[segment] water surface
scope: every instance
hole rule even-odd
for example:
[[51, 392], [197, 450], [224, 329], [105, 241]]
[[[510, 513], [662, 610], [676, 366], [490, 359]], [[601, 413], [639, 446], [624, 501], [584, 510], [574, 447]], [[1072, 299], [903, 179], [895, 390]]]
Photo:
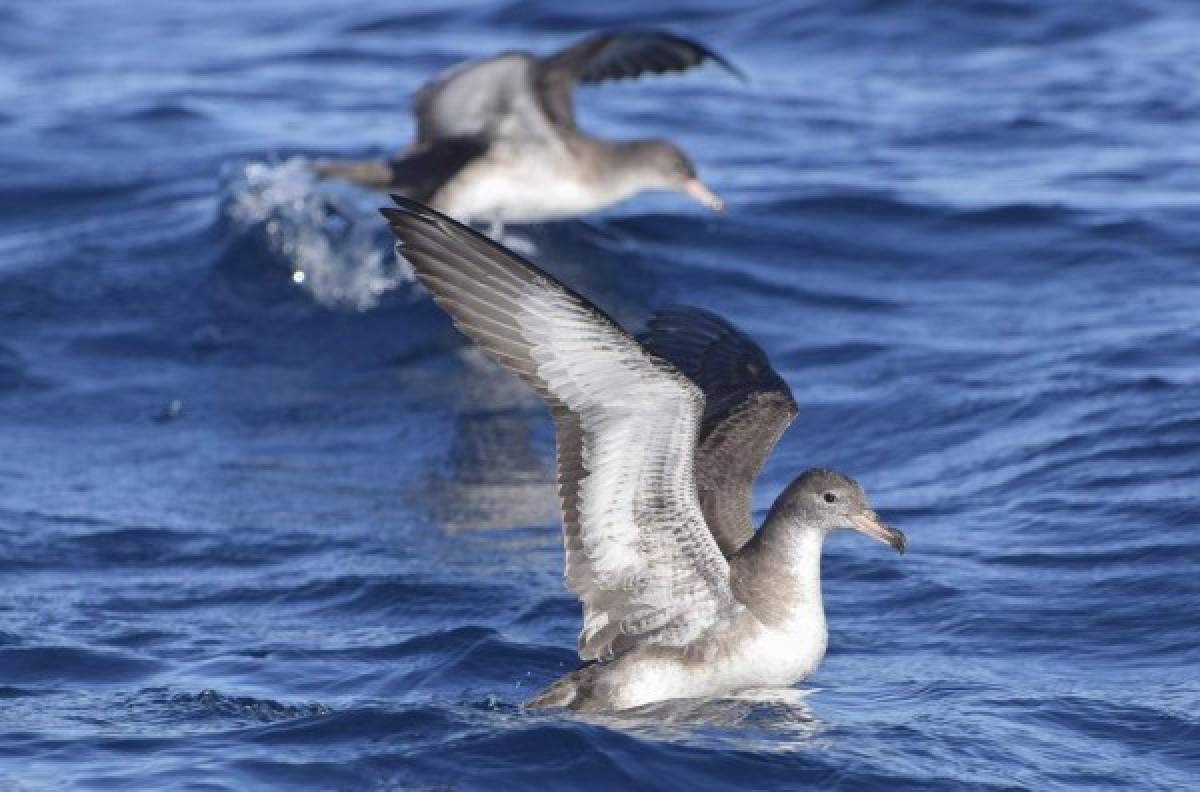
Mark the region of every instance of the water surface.
[[[1200, 364], [1200, 49], [1200, 9], [1183, 0], [770, 3], [561, 4], [544, 2], [171, 4], [59, 1], [0, 9], [0, 493], [0, 786], [17, 789], [574, 788], [1188, 789], [1200, 780]], [[562, 586], [549, 422], [538, 401], [467, 345], [394, 260], [371, 195], [306, 179], [301, 158], [388, 153], [408, 139], [407, 95], [440, 67], [509, 46], [549, 51], [594, 28], [664, 25], [707, 41], [752, 76], [746, 86], [712, 68], [674, 79], [579, 90], [582, 124], [599, 134], [675, 138], [730, 205], [718, 218], [671, 196], [650, 196], [584, 221], [521, 231], [543, 265], [634, 326], [656, 306], [683, 300], [732, 316], [768, 350], [802, 408], [767, 467], [755, 503], [760, 515], [793, 474], [813, 464], [843, 469], [863, 481], [883, 515], [910, 534], [907, 557], [849, 534], [829, 541], [824, 565], [831, 649], [821, 670], [788, 696], [668, 705], [621, 718], [522, 713], [519, 702], [574, 665], [578, 605]]]

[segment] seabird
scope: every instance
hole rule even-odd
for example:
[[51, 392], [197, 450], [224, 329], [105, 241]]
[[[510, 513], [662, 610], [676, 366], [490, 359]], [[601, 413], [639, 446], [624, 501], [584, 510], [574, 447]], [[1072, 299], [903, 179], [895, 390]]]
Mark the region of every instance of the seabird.
[[593, 304], [532, 264], [484, 236], [423, 205], [393, 195], [398, 208], [381, 210], [399, 241], [397, 247], [426, 289], [468, 337], [547, 400], [555, 425], [558, 486], [564, 531], [566, 583], [583, 601], [583, 624], [577, 648], [586, 666], [559, 679], [527, 705], [592, 710], [624, 709], [667, 699], [713, 697], [744, 689], [790, 686], [815, 670], [827, 647], [820, 582], [821, 548], [828, 533], [849, 527], [904, 551], [904, 534], [880, 521], [858, 484], [843, 474], [818, 468], [801, 473], [776, 500], [760, 530], [753, 532], [750, 509], [751, 486], [770, 450], [797, 411], [791, 392], [756, 344], [722, 318], [696, 308], [678, 308], [658, 314], [639, 341]]
[[545, 58], [525, 52], [507, 52], [452, 68], [421, 88], [415, 97], [416, 141], [394, 161], [318, 161], [313, 166], [319, 175], [346, 179], [367, 187], [403, 193], [462, 221], [491, 223], [493, 235], [498, 235], [504, 223], [532, 223], [577, 216], [605, 208], [646, 190], [682, 191], [715, 212], [724, 204], [697, 176], [693, 164], [679, 148], [665, 140], [609, 141], [587, 135], [576, 126], [572, 97], [575, 85], [687, 70], [709, 59], [741, 78], [742, 74], [725, 59], [695, 41], [663, 32], [619, 31], [594, 35]]

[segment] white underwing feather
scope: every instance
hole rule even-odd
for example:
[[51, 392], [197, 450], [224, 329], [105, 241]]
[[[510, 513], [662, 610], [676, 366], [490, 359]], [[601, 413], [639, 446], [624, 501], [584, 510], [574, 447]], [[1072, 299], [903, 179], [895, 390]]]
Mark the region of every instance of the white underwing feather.
[[704, 521], [697, 494], [693, 459], [704, 405], [704, 394], [680, 372], [651, 354], [600, 311], [556, 281], [489, 240], [439, 217], [397, 212], [388, 214], [414, 271], [463, 331], [548, 400], [555, 421], [559, 488], [563, 517], [566, 583], [580, 597], [585, 611], [578, 649], [584, 659], [604, 658], [641, 645], [685, 646], [713, 626], [734, 607], [726, 561]]

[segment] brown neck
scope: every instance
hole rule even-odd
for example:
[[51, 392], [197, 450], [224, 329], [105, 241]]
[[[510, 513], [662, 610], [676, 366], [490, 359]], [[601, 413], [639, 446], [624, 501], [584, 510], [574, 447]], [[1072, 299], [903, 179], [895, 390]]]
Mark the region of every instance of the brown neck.
[[779, 626], [793, 622], [798, 618], [824, 621], [820, 581], [820, 563], [824, 532], [818, 528], [798, 527], [793, 520], [779, 517], [773, 510], [762, 528], [731, 561], [731, 582], [735, 596], [767, 626]]

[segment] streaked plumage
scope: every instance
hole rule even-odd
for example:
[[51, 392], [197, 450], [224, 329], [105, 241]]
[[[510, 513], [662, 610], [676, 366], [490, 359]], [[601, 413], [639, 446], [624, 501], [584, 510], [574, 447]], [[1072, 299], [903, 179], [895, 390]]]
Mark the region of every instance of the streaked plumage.
[[[762, 530], [748, 537], [749, 495], [744, 470], [756, 470], [795, 410], [788, 388], [770, 368], [762, 351], [727, 322], [691, 308], [660, 314], [644, 343], [627, 333], [597, 307], [533, 265], [481, 235], [424, 206], [396, 196], [398, 209], [382, 209], [418, 278], [466, 335], [545, 398], [554, 420], [566, 559], [566, 583], [584, 603], [579, 656], [595, 663], [560, 680], [530, 704], [588, 709], [624, 708], [666, 698], [716, 695], [741, 688], [791, 684], [812, 671], [825, 651], [825, 631], [819, 580], [820, 546], [827, 531], [852, 526], [902, 549], [903, 535], [881, 524], [857, 484], [838, 473], [816, 470], [803, 473], [780, 496]], [[711, 509], [702, 508], [700, 480], [708, 481]], [[727, 492], [737, 506], [727, 511], [718, 501]], [[744, 420], [756, 414], [764, 425], [751, 429]], [[746, 456], [733, 471], [722, 460], [739, 458]]]

